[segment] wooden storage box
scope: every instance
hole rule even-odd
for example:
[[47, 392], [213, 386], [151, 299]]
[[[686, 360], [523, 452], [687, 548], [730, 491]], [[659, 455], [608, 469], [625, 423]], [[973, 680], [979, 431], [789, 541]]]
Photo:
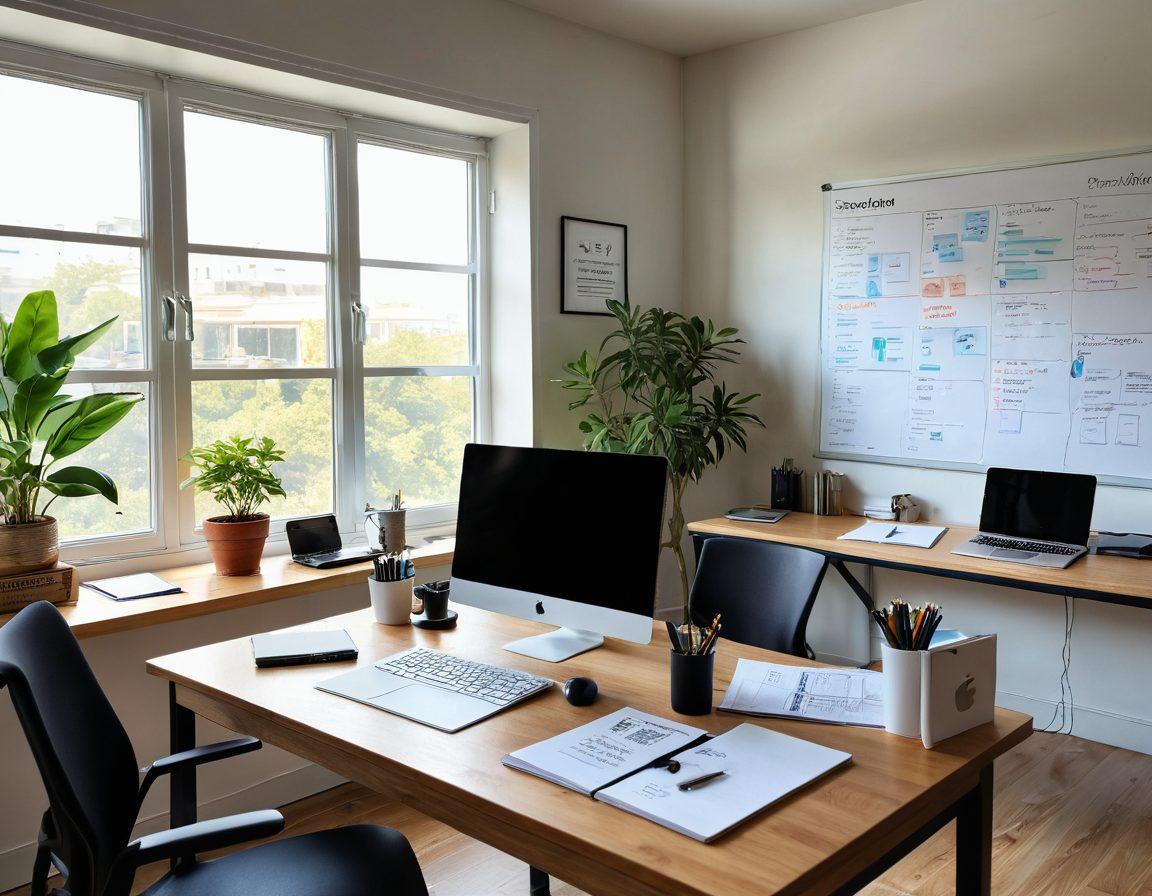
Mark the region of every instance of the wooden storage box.
[[75, 567], [65, 563], [57, 563], [55, 567], [37, 572], [0, 576], [0, 613], [13, 613], [32, 603], [42, 600], [46, 600], [54, 604], [76, 603], [78, 596], [79, 581]]

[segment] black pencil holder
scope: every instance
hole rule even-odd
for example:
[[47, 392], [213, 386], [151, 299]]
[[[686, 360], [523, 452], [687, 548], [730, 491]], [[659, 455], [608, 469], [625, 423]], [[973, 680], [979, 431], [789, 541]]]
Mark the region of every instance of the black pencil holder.
[[671, 704], [674, 711], [684, 715], [705, 715], [711, 713], [712, 705], [714, 650], [704, 654], [684, 654], [671, 650]]

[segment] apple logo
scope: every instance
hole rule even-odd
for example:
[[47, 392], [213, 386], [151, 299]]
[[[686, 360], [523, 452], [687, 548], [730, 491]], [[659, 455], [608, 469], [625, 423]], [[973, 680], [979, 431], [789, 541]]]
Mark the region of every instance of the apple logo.
[[973, 685], [974, 679], [971, 675], [968, 675], [957, 688], [955, 692], [955, 704], [958, 711], [964, 712], [972, 708], [976, 690]]
[[545, 612], [544, 607], [542, 601], [537, 601], [535, 607], [535, 612], [539, 615], [543, 615]]

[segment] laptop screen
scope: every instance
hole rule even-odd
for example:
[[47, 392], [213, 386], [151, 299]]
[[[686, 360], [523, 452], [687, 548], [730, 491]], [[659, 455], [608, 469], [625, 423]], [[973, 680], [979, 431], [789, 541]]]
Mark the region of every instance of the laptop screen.
[[1035, 540], [1042, 540], [1087, 546], [1097, 479], [1089, 475], [996, 468], [989, 468], [987, 472], [980, 526], [982, 532]]
[[335, 515], [325, 515], [316, 517], [292, 520], [285, 525], [292, 556], [302, 556], [339, 550], [343, 547]]

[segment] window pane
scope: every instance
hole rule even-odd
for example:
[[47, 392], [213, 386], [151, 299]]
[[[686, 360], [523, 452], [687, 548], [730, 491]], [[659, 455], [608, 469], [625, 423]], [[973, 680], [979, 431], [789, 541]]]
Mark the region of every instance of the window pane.
[[149, 383], [93, 384], [68, 383], [64, 390], [75, 397], [107, 392], [140, 392], [146, 396], [145, 401], [135, 406], [128, 415], [100, 438], [66, 459], [67, 466], [87, 466], [109, 475], [117, 485], [119, 501], [117, 506], [98, 495], [76, 498], [61, 498], [53, 503], [49, 513], [58, 519], [62, 539], [77, 539], [150, 530], [152, 526], [151, 514], [150, 419]]
[[379, 507], [386, 497], [402, 489], [409, 507], [455, 502], [458, 498], [460, 472], [464, 445], [472, 439], [472, 377], [433, 377], [393, 376], [368, 378], [365, 382], [365, 427], [368, 500]]
[[468, 162], [360, 142], [358, 149], [359, 218], [361, 254], [365, 258], [441, 264], [468, 264]]
[[364, 267], [361, 271], [361, 291], [364, 305], [369, 315], [369, 339], [364, 351], [365, 366], [439, 365], [469, 363], [468, 329], [469, 275], [461, 274]]
[[[333, 449], [332, 390], [331, 381], [326, 379], [287, 379], [250, 382], [193, 382], [193, 439], [196, 447], [231, 436], [270, 436], [287, 454], [286, 461], [273, 468], [283, 481], [288, 497], [275, 499], [260, 509], [278, 518], [328, 512], [333, 509]], [[197, 524], [205, 518], [226, 512], [205, 495], [197, 494], [195, 500]]]
[[324, 136], [186, 110], [184, 120], [189, 241], [198, 243], [327, 253], [327, 140]]
[[0, 309], [10, 322], [21, 301], [30, 292], [49, 288], [55, 292], [59, 311], [61, 336], [78, 334], [114, 316], [119, 318], [109, 332], [77, 359], [76, 369], [139, 368], [144, 366], [142, 338], [141, 266], [139, 249], [41, 240], [19, 239], [0, 236]]
[[0, 119], [4, 124], [4, 138], [0, 140], [0, 223], [91, 232], [141, 235], [140, 105], [138, 100], [0, 74]]
[[196, 338], [192, 346], [195, 367], [326, 367], [328, 360], [326, 321], [327, 267], [325, 263], [191, 254], [189, 258], [189, 285], [195, 309]]

